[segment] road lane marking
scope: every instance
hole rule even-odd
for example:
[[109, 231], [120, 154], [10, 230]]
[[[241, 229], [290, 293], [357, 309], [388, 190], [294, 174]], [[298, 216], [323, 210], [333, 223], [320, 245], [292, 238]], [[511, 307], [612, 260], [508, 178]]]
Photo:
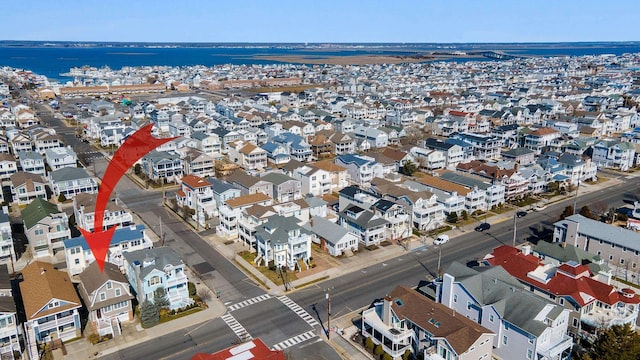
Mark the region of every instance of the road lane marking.
[[228, 306], [228, 311], [231, 312], [246, 307], [250, 305], [253, 305], [271, 298], [271, 295], [267, 294], [264, 294], [259, 296], [245, 300], [241, 302]]
[[241, 341], [249, 341], [254, 339], [247, 331], [231, 314], [227, 313], [221, 317], [224, 321], [238, 337]]
[[271, 348], [274, 350], [283, 350], [295, 345], [313, 338], [318, 336], [314, 330], [311, 330], [304, 333], [295, 336], [280, 342], [276, 344]]
[[279, 300], [290, 309], [305, 321], [306, 323], [312, 327], [318, 326], [319, 324], [309, 313], [288, 297], [283, 295], [277, 298]]

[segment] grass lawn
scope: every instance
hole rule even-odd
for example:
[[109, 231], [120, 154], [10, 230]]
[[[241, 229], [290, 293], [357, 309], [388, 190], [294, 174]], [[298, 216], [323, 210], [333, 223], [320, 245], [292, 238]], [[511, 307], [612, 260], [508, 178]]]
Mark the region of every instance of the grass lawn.
[[[271, 270], [265, 266], [256, 266], [253, 261], [257, 255], [248, 251], [242, 251], [238, 253], [241, 257], [264, 275], [270, 280], [274, 282], [277, 285], [283, 285], [282, 279], [279, 273], [275, 271]], [[287, 271], [285, 276], [289, 282], [293, 281], [297, 279], [296, 272]]]
[[594, 181], [587, 180], [589, 181], [585, 181], [585, 183], [593, 185], [594, 184], [596, 184], [608, 181], [609, 179], [610, 178], [599, 176], [598, 175], [598, 179], [594, 182]]
[[163, 323], [183, 317], [200, 311], [203, 310], [201, 307], [194, 307], [194, 308], [178, 313], [174, 315], [167, 314], [167, 315], [160, 316], [160, 320], [159, 323]]
[[[500, 207], [496, 207], [491, 209], [489, 213], [500, 214], [513, 210], [513, 208], [505, 205], [506, 206]], [[482, 218], [485, 216], [480, 216], [476, 218]]]
[[519, 207], [526, 207], [534, 204], [537, 203], [538, 200], [534, 198], [530, 197], [514, 203], [512, 205]]

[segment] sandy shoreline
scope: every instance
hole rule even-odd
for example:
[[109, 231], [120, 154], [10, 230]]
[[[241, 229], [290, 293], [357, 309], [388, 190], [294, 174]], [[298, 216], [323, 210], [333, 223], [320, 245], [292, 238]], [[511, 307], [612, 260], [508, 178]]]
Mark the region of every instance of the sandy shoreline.
[[444, 60], [459, 58], [482, 58], [482, 56], [476, 55], [466, 55], [462, 56], [448, 55], [412, 55], [408, 56], [392, 55], [381, 55], [327, 56], [316, 56], [312, 55], [306, 56], [299, 56], [295, 55], [291, 56], [266, 55], [264, 56], [254, 56], [253, 59], [283, 62], [288, 63], [320, 64], [339, 65], [353, 65], [376, 64], [421, 63], [422, 62]]

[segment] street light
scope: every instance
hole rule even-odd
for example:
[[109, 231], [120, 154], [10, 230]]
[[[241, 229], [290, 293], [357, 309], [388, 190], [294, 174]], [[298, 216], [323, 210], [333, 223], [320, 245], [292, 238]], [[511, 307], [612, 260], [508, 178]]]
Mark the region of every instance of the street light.
[[330, 327], [331, 307], [331, 297], [330, 292], [333, 288], [333, 287], [326, 289], [325, 299], [326, 297], [327, 303], [327, 328], [326, 332], [327, 336], [327, 339], [330, 339], [331, 325]]

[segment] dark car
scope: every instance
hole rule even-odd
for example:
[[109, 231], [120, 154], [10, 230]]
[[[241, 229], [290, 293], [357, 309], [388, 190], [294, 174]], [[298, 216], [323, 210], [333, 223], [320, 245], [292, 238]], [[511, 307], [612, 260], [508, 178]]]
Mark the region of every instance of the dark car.
[[485, 222], [480, 224], [476, 227], [475, 226], [475, 231], [479, 231], [481, 232], [490, 229], [490, 224]]
[[518, 211], [516, 214], [517, 217], [519, 218], [523, 217], [527, 215], [527, 212], [525, 211]]

